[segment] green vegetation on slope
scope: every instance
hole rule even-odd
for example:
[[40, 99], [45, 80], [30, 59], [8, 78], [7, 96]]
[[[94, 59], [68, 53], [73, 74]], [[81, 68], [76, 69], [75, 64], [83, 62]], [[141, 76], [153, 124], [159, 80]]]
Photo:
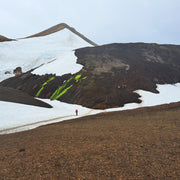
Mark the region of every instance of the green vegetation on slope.
[[55, 79], [54, 75], [53, 77], [50, 78], [44, 83], [43, 84], [38, 92], [37, 91], [36, 97], [39, 97], [40, 94], [43, 90], [46, 85], [51, 81]]
[[[80, 74], [78, 75], [77, 75], [74, 77], [69, 78], [65, 83], [62, 84], [64, 85], [59, 86], [51, 96], [50, 99], [52, 100], [56, 100], [66, 93], [74, 84], [75, 83], [77, 83], [82, 80], [80, 79], [82, 75]], [[83, 80], [87, 78], [87, 76], [82, 78]]]

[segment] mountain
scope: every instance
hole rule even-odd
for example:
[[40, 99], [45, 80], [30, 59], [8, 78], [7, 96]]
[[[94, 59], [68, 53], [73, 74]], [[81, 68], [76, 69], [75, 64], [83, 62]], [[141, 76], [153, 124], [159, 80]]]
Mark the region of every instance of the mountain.
[[112, 44], [97, 46], [93, 45], [62, 24], [27, 38], [4, 42], [0, 43], [0, 120], [0, 134], [9, 133], [26, 130], [50, 123], [75, 118], [75, 110], [78, 109], [80, 116], [85, 116], [103, 112], [124, 110], [147, 106], [151, 106], [180, 101], [180, 46], [174, 45], [164, 45], [140, 43]]
[[[97, 45], [71, 27], [66, 24], [62, 23], [57, 25], [42, 32], [27, 38], [19, 39], [15, 41], [11, 41], [7, 37], [0, 36], [1, 41], [5, 41], [2, 43], [0, 43], [0, 81], [7, 79], [23, 72], [25, 73], [30, 71], [35, 70], [34, 73], [41, 74], [53, 73], [60, 76], [67, 73], [75, 73], [79, 71], [83, 66], [76, 64], [76, 57], [74, 54], [74, 49], [88, 46]], [[7, 87], [3, 87], [2, 96], [0, 96], [0, 99], [4, 101], [10, 101], [14, 102], [27, 104], [31, 105], [44, 106], [43, 102], [39, 104], [39, 101], [31, 99], [24, 95], [21, 90], [23, 96], [17, 95], [18, 99], [14, 97], [20, 92], [13, 89], [8, 89]], [[7, 88], [7, 91], [4, 89]]]
[[[143, 90], [158, 93], [157, 84], [174, 84], [180, 82], [180, 46], [176, 45], [164, 45], [140, 43], [129, 43], [125, 44], [110, 44], [101, 46], [76, 49], [75, 54], [77, 57], [77, 63], [82, 65], [83, 68], [74, 73], [65, 73], [61, 75], [50, 74], [42, 75], [33, 74], [38, 72], [38, 68], [34, 71], [27, 72], [13, 78], [8, 79], [1, 83], [0, 85], [14, 88], [26, 92], [32, 96], [42, 98], [48, 98], [52, 100], [58, 100], [69, 103], [82, 105], [86, 107], [97, 109], [105, 109], [115, 107], [121, 107], [128, 103], [143, 103], [137, 90]], [[46, 64], [41, 67], [47, 70]], [[68, 63], [65, 60], [64, 63]]]
[[[20, 67], [22, 70], [22, 72], [26, 72], [30, 70], [35, 69], [37, 74], [56, 73], [56, 75], [62, 75], [68, 73], [74, 73], [79, 71], [83, 67], [76, 63], [76, 57], [74, 54], [74, 49], [83, 47], [92, 46], [89, 41], [83, 40], [88, 38], [83, 38], [76, 33], [73, 32], [67, 24], [65, 29], [65, 24], [61, 24], [56, 26], [54, 26], [58, 28], [51, 28], [48, 30], [44, 31], [43, 36], [36, 36], [38, 37], [33, 36], [33, 38], [21, 39], [14, 41], [0, 43], [0, 81], [14, 76], [13, 72], [16, 68]], [[42, 35], [42, 33], [39, 34]]]

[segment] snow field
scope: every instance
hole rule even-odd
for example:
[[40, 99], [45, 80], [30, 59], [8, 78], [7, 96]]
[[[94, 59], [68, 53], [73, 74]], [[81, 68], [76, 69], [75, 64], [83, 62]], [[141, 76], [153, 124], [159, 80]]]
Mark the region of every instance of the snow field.
[[[39, 74], [40, 75], [48, 73], [49, 74], [51, 73], [59, 76], [68, 73], [75, 73], [81, 70], [82, 65], [76, 63], [76, 57], [74, 54], [74, 49], [83, 47], [92, 46], [91, 45], [67, 29], [65, 29], [58, 32], [51, 34], [47, 36], [25, 39], [21, 39], [17, 41], [3, 42], [0, 43], [0, 81], [13, 76], [13, 70], [17, 67], [21, 67], [23, 72], [33, 69], [38, 68], [32, 72], [35, 74]], [[5, 72], [9, 71], [11, 74], [6, 75]]]
[[[23, 131], [35, 128], [42, 125], [53, 123], [85, 116], [99, 113], [104, 112], [118, 111], [143, 107], [158, 105], [167, 103], [176, 102], [180, 101], [180, 83], [173, 85], [158, 85], [157, 88], [160, 93], [157, 94], [141, 90], [135, 91], [141, 95], [142, 103], [139, 104], [135, 103], [126, 104], [124, 107], [114, 108], [103, 110], [95, 110], [76, 105], [65, 103], [58, 101], [51, 101], [48, 99], [40, 99], [43, 101], [52, 105], [54, 108], [45, 108], [15, 103], [7, 102], [0, 101], [0, 134], [4, 134], [16, 132]], [[79, 112], [79, 114], [77, 117], [74, 113], [77, 108]]]

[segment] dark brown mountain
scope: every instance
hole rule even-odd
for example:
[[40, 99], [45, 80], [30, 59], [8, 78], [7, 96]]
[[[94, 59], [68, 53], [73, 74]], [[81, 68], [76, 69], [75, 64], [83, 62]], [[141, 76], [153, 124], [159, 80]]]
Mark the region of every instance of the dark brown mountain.
[[53, 75], [48, 75], [40, 76], [34, 75], [29, 72], [6, 80], [0, 84], [2, 86], [12, 87], [26, 92], [32, 96], [43, 98], [49, 98], [55, 101], [55, 99], [70, 103], [80, 104], [87, 107], [94, 108], [98, 108], [102, 109], [106, 108], [122, 106], [127, 103], [131, 103], [133, 102], [140, 103], [139, 96], [138, 94], [134, 93], [135, 90], [140, 89], [157, 93], [156, 84], [171, 84], [180, 82], [180, 45], [163, 45], [139, 43], [129, 43], [127, 44], [112, 44], [95, 47], [89, 47], [76, 50], [75, 53], [78, 58], [77, 63], [81, 64], [84, 66], [81, 71], [73, 75], [69, 74], [60, 77]]

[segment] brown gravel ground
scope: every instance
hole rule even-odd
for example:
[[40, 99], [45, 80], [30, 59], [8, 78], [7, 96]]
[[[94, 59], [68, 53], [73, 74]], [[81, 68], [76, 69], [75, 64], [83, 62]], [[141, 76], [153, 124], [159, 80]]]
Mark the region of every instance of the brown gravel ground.
[[0, 179], [4, 180], [9, 179], [34, 179], [45, 179], [49, 180], [54, 179], [66, 180], [71, 179], [77, 180], [88, 179], [95, 180], [93, 179], [132, 180], [130, 179], [164, 180], [169, 179], [176, 180], [180, 179], [180, 102], [162, 106], [117, 112], [99, 114], [94, 116], [90, 116], [40, 127], [29, 131], [0, 136]]

